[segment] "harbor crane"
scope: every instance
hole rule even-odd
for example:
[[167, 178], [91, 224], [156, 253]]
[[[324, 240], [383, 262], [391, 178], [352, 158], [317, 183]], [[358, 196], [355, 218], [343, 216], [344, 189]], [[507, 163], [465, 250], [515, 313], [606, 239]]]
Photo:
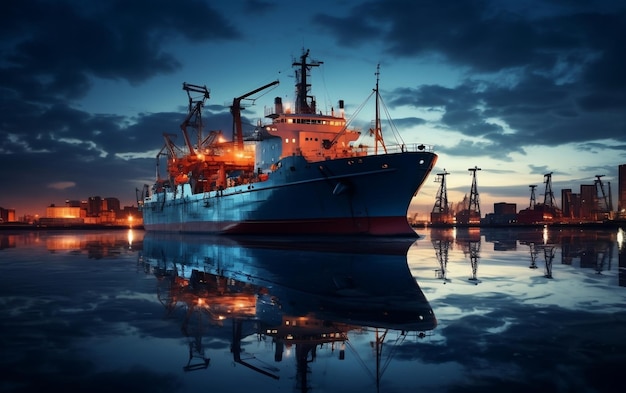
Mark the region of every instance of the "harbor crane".
[[241, 115], [241, 101], [256, 93], [278, 84], [279, 83], [278, 79], [265, 85], [247, 93], [241, 96], [234, 98], [232, 104], [230, 108], [231, 113], [233, 117], [233, 140], [235, 141], [235, 145], [238, 150], [243, 150], [243, 135]]
[[530, 202], [529, 209], [534, 209], [536, 205], [536, 199], [535, 190], [537, 186], [538, 185], [529, 185], [530, 189], [531, 189]]
[[472, 176], [472, 182], [469, 200], [467, 207], [457, 213], [456, 218], [456, 222], [459, 224], [465, 224], [472, 225], [480, 223], [481, 216], [479, 200], [479, 196], [477, 188], [477, 183], [476, 172], [482, 169], [476, 166], [473, 168], [469, 168], [468, 171], [470, 171]]
[[552, 182], [551, 180], [552, 172], [545, 174], [544, 175], [545, 190], [544, 197], [544, 206], [547, 207], [554, 208], [556, 207], [556, 203], [553, 191], [552, 190]]
[[479, 201], [479, 196], [477, 188], [476, 172], [482, 170], [476, 166], [473, 168], [469, 168], [468, 171], [472, 172], [472, 182], [470, 194], [469, 207], [470, 212], [473, 211], [477, 213], [478, 217], [482, 216], [481, 215]]
[[[190, 140], [187, 129], [190, 127], [196, 129], [198, 139], [197, 146], [201, 146], [203, 137], [202, 132], [202, 120], [201, 116], [202, 108], [207, 100], [210, 98], [210, 90], [205, 86], [186, 83], [183, 83], [183, 89], [187, 92], [189, 103], [188, 114], [180, 126], [186, 144], [190, 154], [194, 156], [195, 152], [193, 145]], [[200, 98], [192, 96], [192, 93], [196, 93], [200, 94]]]
[[[598, 200], [597, 207], [598, 213], [605, 216], [610, 216], [613, 210], [612, 203], [611, 193], [610, 182], [607, 182], [608, 188], [608, 192], [604, 189], [604, 184], [601, 179], [606, 175], [596, 175], [595, 185], [596, 189], [596, 196]], [[611, 217], [604, 217], [609, 218]]]
[[437, 174], [437, 179], [434, 181], [440, 183], [439, 189], [437, 193], [435, 204], [432, 211], [434, 213], [438, 213], [449, 214], [449, 205], [447, 195], [446, 180], [446, 176], [450, 174], [444, 168], [443, 172]]
[[431, 213], [431, 223], [450, 223], [453, 221], [449, 202], [448, 203], [446, 180], [446, 176], [450, 174], [444, 169], [442, 173], [438, 173], [435, 182], [439, 182], [440, 186], [437, 193], [436, 200]]

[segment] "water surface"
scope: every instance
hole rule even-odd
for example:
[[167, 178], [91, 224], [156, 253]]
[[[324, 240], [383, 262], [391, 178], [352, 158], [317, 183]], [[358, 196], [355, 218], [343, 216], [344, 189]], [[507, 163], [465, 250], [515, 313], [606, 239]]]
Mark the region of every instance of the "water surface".
[[626, 353], [626, 261], [621, 230], [562, 230], [538, 229], [419, 229], [420, 240], [392, 239], [376, 240], [308, 238], [214, 237], [146, 234], [142, 231], [72, 231], [0, 232], [0, 297], [3, 377], [0, 388], [3, 392], [48, 391], [52, 389], [84, 391], [189, 392], [311, 391], [315, 392], [504, 391], [602, 392], [621, 391]]

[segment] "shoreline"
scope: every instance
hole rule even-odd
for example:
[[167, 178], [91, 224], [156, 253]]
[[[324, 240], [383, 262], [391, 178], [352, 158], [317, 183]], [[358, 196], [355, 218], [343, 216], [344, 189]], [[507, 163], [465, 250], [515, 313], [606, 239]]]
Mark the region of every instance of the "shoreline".
[[564, 222], [544, 223], [518, 223], [496, 224], [466, 224], [424, 223], [416, 223], [411, 226], [414, 228], [421, 228], [419, 229], [429, 228], [487, 228], [491, 229], [496, 228], [540, 228], [544, 227], [555, 228], [617, 228], [622, 227], [626, 228], [626, 220], [614, 220], [616, 221], [594, 222], [576, 222], [568, 223]]
[[[567, 223], [563, 222], [557, 223], [527, 223], [489, 224], [467, 224], [425, 223], [415, 223], [410, 226], [415, 229], [435, 228], [439, 229], [454, 228], [484, 228], [488, 229], [523, 228], [540, 228], [544, 227], [555, 228], [626, 228], [626, 220], [612, 220], [614, 221], [596, 222], [585, 222]], [[2, 223], [0, 226], [0, 231], [5, 230], [125, 230], [129, 229], [144, 230], [143, 225], [116, 225], [94, 224], [45, 225], [30, 224], [24, 223]]]
[[4, 223], [0, 225], [0, 231], [3, 230], [127, 230], [129, 229], [144, 230], [143, 225], [115, 225], [93, 224], [56, 225], [43, 225], [20, 223]]

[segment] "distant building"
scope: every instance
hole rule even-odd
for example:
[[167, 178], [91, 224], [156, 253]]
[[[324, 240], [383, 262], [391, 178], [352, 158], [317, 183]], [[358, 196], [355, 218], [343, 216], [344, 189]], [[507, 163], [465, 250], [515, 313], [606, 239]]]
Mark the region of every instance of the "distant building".
[[494, 213], [486, 215], [483, 221], [485, 224], [499, 225], [515, 223], [517, 220], [517, 205], [514, 203], [498, 202], [500, 203], [494, 203]]
[[571, 189], [561, 189], [561, 203], [562, 217], [566, 220], [574, 218], [574, 214], [573, 197], [572, 199], [573, 194]]
[[597, 200], [596, 185], [580, 185], [580, 219], [585, 220], [596, 220], [597, 204]]
[[494, 214], [499, 215], [512, 215], [516, 214], [517, 210], [516, 204], [514, 203], [498, 202], [500, 203], [494, 203]]
[[80, 200], [66, 200], [66, 206], [71, 207], [78, 207], [78, 208], [82, 207], [81, 202]]
[[94, 217], [99, 216], [102, 210], [102, 198], [99, 196], [93, 196], [88, 198], [87, 205], [87, 216]]
[[46, 208], [46, 216], [39, 219], [39, 225], [44, 226], [67, 226], [80, 224], [84, 224], [84, 214], [80, 215], [82, 211], [80, 207], [64, 206], [56, 206], [53, 204]]
[[16, 222], [16, 214], [14, 209], [7, 209], [0, 207], [0, 223]]
[[118, 198], [110, 197], [106, 197], [108, 198], [104, 198], [103, 203], [102, 209], [106, 211], [120, 212], [121, 210], [120, 206], [120, 202]]
[[46, 208], [46, 218], [81, 218], [81, 207], [61, 206], [56, 206], [53, 204]]
[[580, 219], [581, 217], [581, 195], [577, 193], [572, 193], [571, 195], [572, 207], [572, 218], [576, 219]]

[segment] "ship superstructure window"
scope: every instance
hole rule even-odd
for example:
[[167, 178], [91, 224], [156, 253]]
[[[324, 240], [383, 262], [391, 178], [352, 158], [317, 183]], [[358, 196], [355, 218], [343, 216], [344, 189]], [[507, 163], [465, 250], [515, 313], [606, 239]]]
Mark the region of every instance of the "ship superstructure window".
[[289, 143], [289, 138], [285, 138], [285, 143]]

